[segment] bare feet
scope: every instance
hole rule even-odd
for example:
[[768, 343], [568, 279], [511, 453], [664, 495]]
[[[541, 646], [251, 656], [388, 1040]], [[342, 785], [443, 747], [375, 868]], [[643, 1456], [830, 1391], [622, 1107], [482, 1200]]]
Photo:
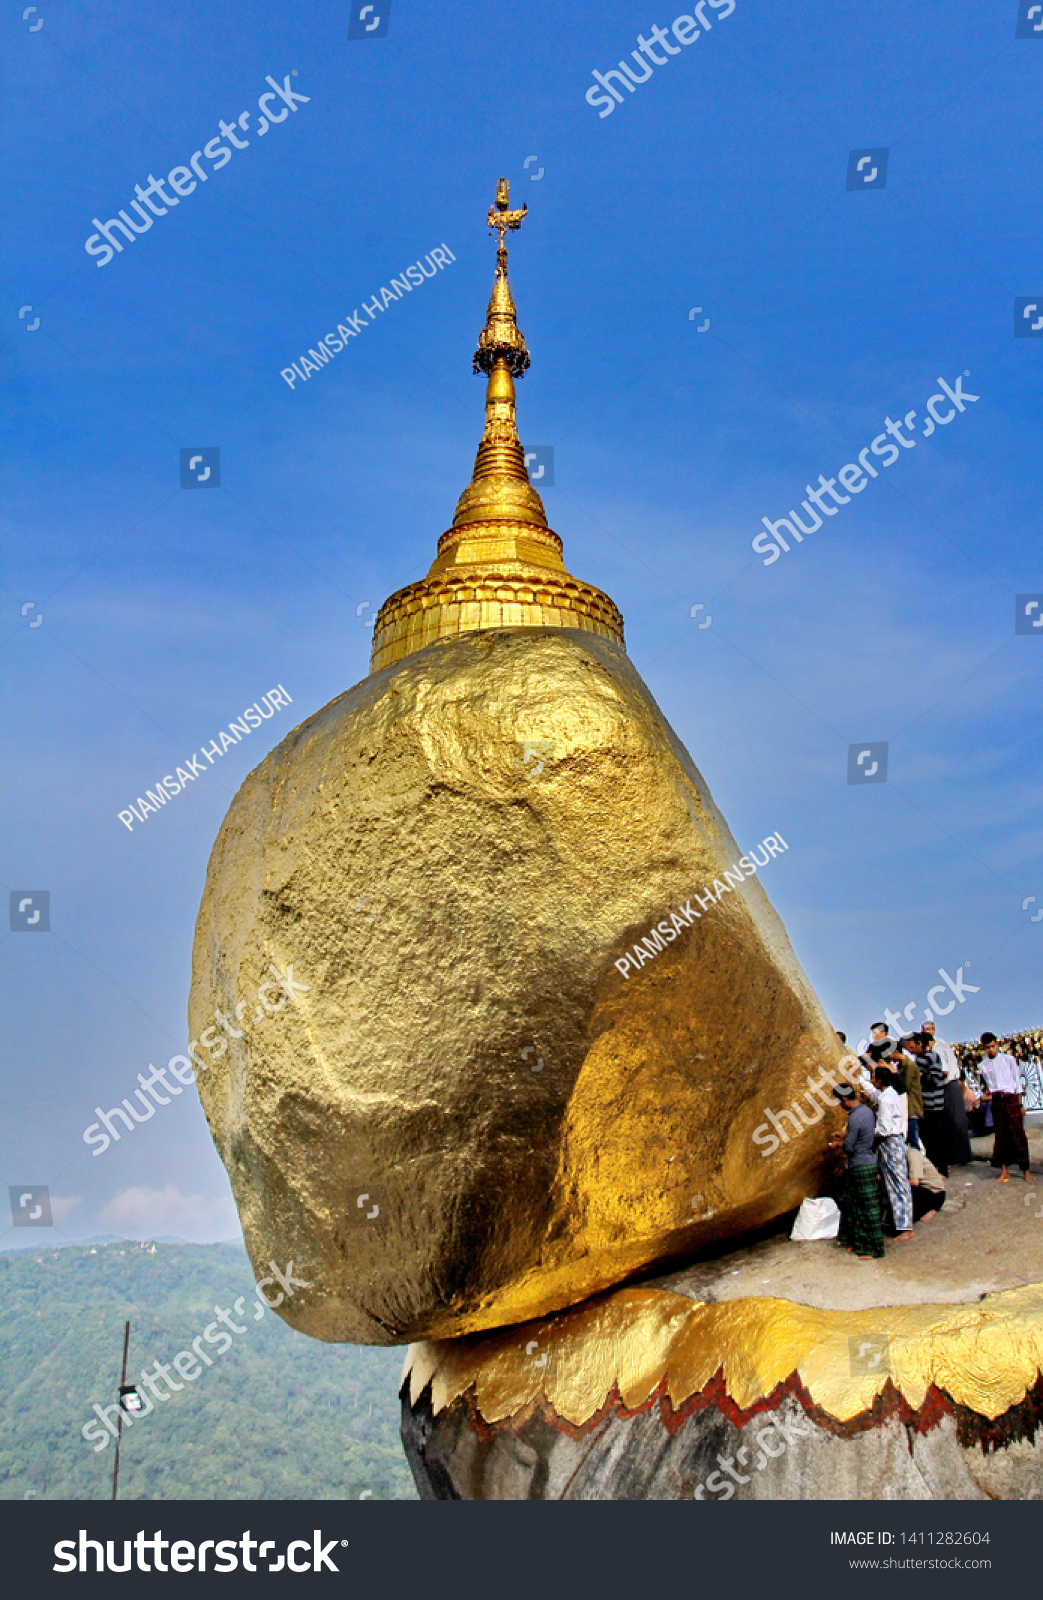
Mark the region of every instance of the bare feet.
[[896, 1242], [905, 1242], [912, 1239], [914, 1236], [912, 1229], [898, 1233], [896, 1236]]
[[1001, 1182], [1009, 1182], [1009, 1174], [1006, 1167], [1002, 1167], [998, 1181]]
[[938, 1214], [935, 1210], [931, 1210], [923, 1215], [920, 1220], [925, 1221], [930, 1220]]
[[1031, 1171], [1026, 1169], [1023, 1173], [1023, 1177], [1025, 1182], [1034, 1182], [1034, 1177]]

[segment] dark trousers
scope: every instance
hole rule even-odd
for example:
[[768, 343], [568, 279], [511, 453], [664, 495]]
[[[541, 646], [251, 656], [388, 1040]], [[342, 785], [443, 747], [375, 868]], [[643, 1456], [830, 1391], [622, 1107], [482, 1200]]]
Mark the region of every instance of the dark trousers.
[[917, 1116], [908, 1115], [908, 1143], [916, 1149], [922, 1149], [919, 1132], [920, 1120]]
[[920, 1121], [920, 1133], [924, 1151], [941, 1175], [948, 1176], [950, 1155], [948, 1121], [943, 1110], [935, 1112], [925, 1112]]
[[912, 1188], [914, 1223], [920, 1220], [929, 1211], [940, 1211], [944, 1205], [946, 1197], [945, 1192], [925, 1189], [922, 1183]]
[[950, 1162], [959, 1165], [969, 1164], [974, 1157], [970, 1146], [968, 1123], [962, 1085], [959, 1081], [953, 1080], [945, 1084], [945, 1113], [948, 1125], [948, 1134], [950, 1146]]

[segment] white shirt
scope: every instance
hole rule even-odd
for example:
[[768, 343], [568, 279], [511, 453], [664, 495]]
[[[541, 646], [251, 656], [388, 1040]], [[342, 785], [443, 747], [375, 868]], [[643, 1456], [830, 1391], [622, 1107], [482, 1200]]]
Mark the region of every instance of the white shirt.
[[882, 1138], [897, 1134], [904, 1136], [907, 1129], [907, 1117], [903, 1113], [903, 1107], [907, 1105], [907, 1098], [898, 1094], [893, 1088], [887, 1087], [878, 1093], [876, 1101], [876, 1133]]
[[1016, 1094], [1021, 1094], [1023, 1089], [1022, 1075], [1016, 1061], [1009, 1053], [999, 1052], [993, 1059], [986, 1055], [982, 1061], [980, 1071], [988, 1091]]
[[905, 1138], [908, 1130], [908, 1097], [889, 1087], [881, 1091], [869, 1077], [863, 1086], [865, 1094], [876, 1113], [876, 1134], [881, 1137], [886, 1137], [900, 1132]]
[[945, 1082], [959, 1081], [959, 1066], [951, 1044], [935, 1037], [933, 1047], [938, 1053], [945, 1072]]

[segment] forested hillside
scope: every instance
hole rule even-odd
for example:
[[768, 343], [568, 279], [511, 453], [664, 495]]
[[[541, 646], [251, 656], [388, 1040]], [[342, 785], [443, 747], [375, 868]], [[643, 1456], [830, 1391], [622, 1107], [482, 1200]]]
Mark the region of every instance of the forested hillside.
[[[157, 1360], [168, 1365], [215, 1321], [215, 1308], [229, 1310], [243, 1297], [226, 1345], [201, 1341], [199, 1349], [211, 1358], [183, 1387], [122, 1433], [120, 1499], [166, 1499], [417, 1498], [399, 1440], [398, 1384], [403, 1350], [327, 1345], [294, 1332], [272, 1311], [259, 1312], [249, 1261], [240, 1246], [120, 1242], [97, 1246], [15, 1252], [0, 1256], [4, 1313], [0, 1327], [0, 1498], [95, 1499], [111, 1495], [112, 1445], [94, 1449], [104, 1433], [91, 1404], [110, 1405], [117, 1397], [125, 1318], [131, 1318], [128, 1382]], [[95, 1422], [90, 1441], [80, 1430]]]

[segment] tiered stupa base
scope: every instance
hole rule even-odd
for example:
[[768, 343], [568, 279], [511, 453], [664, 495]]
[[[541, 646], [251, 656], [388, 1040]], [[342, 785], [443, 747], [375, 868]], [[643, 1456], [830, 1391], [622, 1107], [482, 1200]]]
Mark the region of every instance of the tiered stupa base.
[[378, 671], [431, 644], [466, 633], [510, 627], [544, 627], [578, 629], [621, 644], [624, 621], [614, 604], [603, 592], [566, 574], [549, 570], [516, 572], [454, 567], [434, 577], [428, 577], [393, 594], [382, 606], [376, 625], [371, 671]]

